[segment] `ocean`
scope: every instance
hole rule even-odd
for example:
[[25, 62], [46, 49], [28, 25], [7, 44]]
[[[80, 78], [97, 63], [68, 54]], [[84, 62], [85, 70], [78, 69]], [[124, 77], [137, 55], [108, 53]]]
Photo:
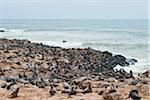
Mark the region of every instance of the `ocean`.
[[[47, 20], [28, 20], [23, 19], [15, 20], [6, 19], [4, 20], [0, 20], [0, 28], [4, 28], [9, 31], [5, 32], [0, 32], [1, 38], [16, 39], [27, 39], [33, 42], [36, 42], [46, 44], [52, 46], [59, 46], [67, 48], [85, 48], [89, 47], [98, 50], [105, 51], [109, 51], [113, 53], [114, 54], [119, 54], [123, 55], [128, 58], [134, 58], [138, 60], [137, 64], [126, 67], [123, 68], [127, 71], [128, 71], [132, 69], [135, 73], [143, 72], [148, 69], [150, 69], [150, 63], [147, 61], [150, 61], [149, 52], [150, 52], [149, 45], [150, 44], [148, 36], [148, 21], [146, 20], [100, 20], [92, 19], [88, 20], [88, 19], [83, 20], [75, 19], [61, 20], [63, 19]], [[119, 66], [115, 67], [118, 68], [122, 68]], [[62, 42], [65, 41], [67, 42]]]

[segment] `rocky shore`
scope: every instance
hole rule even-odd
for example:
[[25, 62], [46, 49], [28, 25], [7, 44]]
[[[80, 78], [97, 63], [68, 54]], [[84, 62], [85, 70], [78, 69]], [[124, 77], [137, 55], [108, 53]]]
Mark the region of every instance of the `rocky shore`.
[[150, 100], [149, 94], [150, 76], [150, 71], [146, 71], [145, 73], [140, 73], [136, 78], [131, 70], [129, 74], [122, 69], [120, 70], [114, 70], [114, 68], [117, 64], [123, 67], [137, 62], [137, 59], [128, 59], [121, 55], [114, 55], [107, 51], [103, 51], [103, 52], [91, 49], [92, 48], [65, 48], [49, 46], [41, 44], [36, 43], [32, 43], [27, 40], [16, 40], [0, 39], [0, 96], [1, 96], [0, 100], [9, 100], [13, 99], [18, 100]]

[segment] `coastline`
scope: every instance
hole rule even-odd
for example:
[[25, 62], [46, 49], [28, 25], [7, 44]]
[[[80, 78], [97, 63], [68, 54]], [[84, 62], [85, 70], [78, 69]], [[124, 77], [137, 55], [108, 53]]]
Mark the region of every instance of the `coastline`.
[[[59, 46], [63, 48], [86, 48], [90, 47], [95, 50], [106, 51], [108, 51], [114, 54], [119, 54], [124, 56], [127, 58], [133, 58], [138, 60], [138, 63], [137, 63], [133, 66], [125, 68], [128, 69], [125, 71], [130, 71], [130, 69], [132, 69], [134, 73], [138, 73], [145, 72], [145, 68], [146, 70], [150, 64], [148, 61], [148, 55], [147, 55], [149, 51], [147, 51], [148, 47], [147, 48], [148, 45], [146, 40], [147, 35], [146, 35], [145, 31], [135, 31], [135, 32], [131, 30], [124, 34], [124, 30], [123, 33], [121, 29], [120, 29], [119, 33], [115, 31], [115, 29], [109, 32], [107, 30], [109, 30], [110, 29], [106, 29], [106, 32], [106, 33], [102, 31], [97, 31], [93, 33], [94, 32], [89, 31], [85, 32], [86, 31], [73, 31], [69, 32], [70, 28], [66, 27], [67, 28], [66, 31], [51, 31], [51, 29], [48, 31], [33, 31], [33, 30], [28, 32], [24, 31], [20, 33], [21, 32], [15, 31], [17, 32], [1, 32], [2, 35], [3, 33], [3, 38], [12, 39], [27, 39], [32, 42], [41, 43], [46, 44], [44, 45]], [[66, 43], [62, 42], [63, 40], [67, 41]], [[83, 35], [80, 33], [84, 33]], [[114, 34], [118, 34], [117, 36]], [[26, 27], [29, 28], [29, 26]], [[137, 37], [136, 38], [136, 39], [133, 38]]]
[[[148, 70], [146, 75], [141, 73], [139, 76], [135, 77], [132, 72], [128, 73], [122, 69], [118, 70], [112, 70], [116, 65], [120, 65], [124, 66], [129, 65], [124, 56], [120, 55], [114, 55], [110, 52], [106, 51], [102, 52], [98, 50], [94, 50], [90, 48], [66, 48], [56, 47], [45, 45], [38, 43], [32, 43], [27, 40], [16, 40], [0, 39], [0, 43], [1, 63], [0, 61], [1, 69], [0, 75], [1, 83], [1, 90], [0, 96], [4, 99], [10, 99], [9, 96], [10, 92], [14, 91], [18, 86], [20, 89], [18, 96], [14, 99], [19, 100], [23, 98], [27, 100], [31, 99], [44, 100], [53, 100], [66, 99], [70, 100], [75, 99], [79, 100], [83, 99], [87, 100], [91, 100], [95, 97], [95, 100], [124, 100], [127, 98], [132, 99], [128, 97], [131, 90], [136, 90], [140, 93], [137, 94], [143, 99], [141, 100], [146, 100], [150, 99], [149, 95], [150, 75]], [[10, 83], [15, 83], [8, 90], [7, 88]], [[53, 96], [50, 92], [53, 88], [55, 92]], [[2, 86], [6, 85], [4, 90]], [[133, 58], [131, 61], [135, 61]], [[43, 92], [41, 96], [41, 92]]]

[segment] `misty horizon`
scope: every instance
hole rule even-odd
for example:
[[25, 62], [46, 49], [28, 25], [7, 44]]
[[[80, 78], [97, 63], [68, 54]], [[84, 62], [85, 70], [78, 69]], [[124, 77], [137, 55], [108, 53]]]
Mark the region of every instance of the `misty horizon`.
[[13, 0], [12, 1], [6, 0], [4, 1], [0, 0], [0, 19], [148, 19], [148, 1], [146, 0], [141, 1], [139, 0], [93, 0], [80, 0], [82, 1], [76, 0], [69, 0], [71, 1], [65, 0], [60, 1], [56, 0], [42, 0], [44, 1], [38, 0], [32, 0], [28, 1], [21, 0], [23, 1]]

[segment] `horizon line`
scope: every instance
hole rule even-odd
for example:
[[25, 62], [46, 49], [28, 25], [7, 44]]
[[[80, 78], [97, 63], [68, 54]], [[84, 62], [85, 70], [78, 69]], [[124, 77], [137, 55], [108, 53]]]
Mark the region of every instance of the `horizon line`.
[[134, 18], [136, 19], [130, 18], [0, 18], [0, 20], [150, 20], [150, 18]]

